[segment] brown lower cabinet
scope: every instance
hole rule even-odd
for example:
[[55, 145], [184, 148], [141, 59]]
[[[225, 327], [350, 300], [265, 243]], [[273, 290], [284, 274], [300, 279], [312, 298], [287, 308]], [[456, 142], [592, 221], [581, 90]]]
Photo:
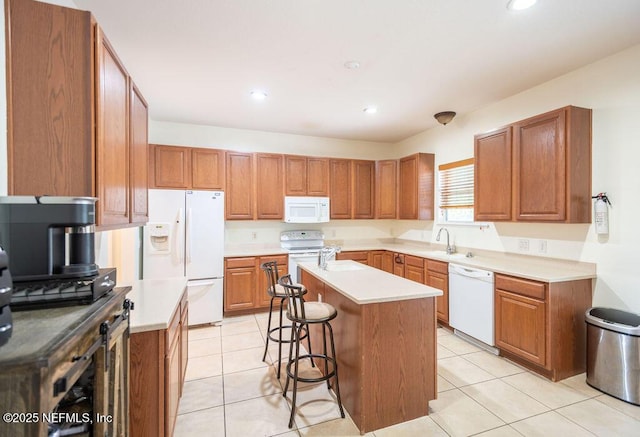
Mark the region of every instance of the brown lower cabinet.
[[368, 257], [368, 265], [393, 274], [393, 268], [394, 264], [393, 257], [393, 253], [388, 251], [380, 250], [370, 251]]
[[495, 340], [501, 354], [555, 381], [585, 372], [586, 368], [586, 326], [584, 322], [584, 314], [591, 305], [592, 299], [592, 279], [550, 283], [503, 275], [495, 274]]
[[173, 436], [180, 398], [184, 382], [188, 353], [188, 310], [187, 291], [185, 290], [167, 328], [131, 334], [130, 371], [130, 436]]
[[448, 263], [429, 259], [425, 259], [425, 269], [426, 273], [425, 278], [425, 284], [434, 288], [441, 290], [444, 293], [436, 298], [436, 311], [438, 321], [448, 324], [449, 320], [449, 313], [448, 276]]
[[265, 255], [257, 257], [233, 257], [225, 258], [224, 289], [224, 314], [247, 312], [268, 308], [270, 301], [270, 297], [267, 293], [267, 286], [266, 277], [260, 268], [261, 263], [277, 260], [279, 276], [284, 276], [288, 270], [288, 255]]
[[359, 262], [368, 266], [369, 262], [369, 251], [345, 251], [336, 254], [336, 260], [351, 260]]

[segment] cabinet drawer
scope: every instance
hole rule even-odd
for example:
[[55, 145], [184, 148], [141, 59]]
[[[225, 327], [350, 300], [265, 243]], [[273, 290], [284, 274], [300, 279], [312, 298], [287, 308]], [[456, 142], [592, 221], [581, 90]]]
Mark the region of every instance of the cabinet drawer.
[[265, 256], [261, 256], [259, 260], [260, 265], [261, 264], [265, 262], [276, 261], [278, 265], [285, 266], [289, 265], [288, 264], [288, 255], [269, 255]]
[[426, 267], [428, 271], [439, 272], [439, 273], [448, 274], [448, 263], [429, 259], [427, 259], [426, 262]]
[[539, 282], [526, 279], [517, 278], [500, 275], [495, 275], [495, 285], [496, 289], [509, 291], [521, 295], [541, 300], [545, 300], [546, 294], [545, 295], [546, 284]]
[[409, 255], [405, 255], [405, 265], [412, 266], [420, 268], [424, 268], [424, 259], [419, 257]]
[[255, 267], [255, 257], [244, 257], [240, 258], [226, 258], [226, 268], [238, 268]]

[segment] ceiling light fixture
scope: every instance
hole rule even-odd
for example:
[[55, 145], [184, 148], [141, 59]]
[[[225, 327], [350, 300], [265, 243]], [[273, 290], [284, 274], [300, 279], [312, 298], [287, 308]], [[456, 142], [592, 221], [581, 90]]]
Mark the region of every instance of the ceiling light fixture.
[[452, 119], [456, 116], [456, 112], [450, 111], [446, 111], [444, 112], [440, 112], [435, 114], [434, 117], [439, 123], [445, 125], [452, 121]]
[[363, 111], [364, 112], [368, 114], [373, 114], [377, 113], [377, 109], [378, 110], [376, 106], [368, 106], [364, 108]]
[[253, 99], [256, 100], [262, 100], [266, 99], [267, 95], [267, 93], [263, 91], [259, 90], [252, 90], [250, 94]]
[[359, 68], [360, 67], [360, 63], [356, 61], [348, 61], [344, 63], [344, 67], [347, 69], [354, 70]]
[[510, 0], [507, 5], [507, 9], [511, 10], [516, 11], [527, 9], [533, 6], [537, 1], [538, 0]]

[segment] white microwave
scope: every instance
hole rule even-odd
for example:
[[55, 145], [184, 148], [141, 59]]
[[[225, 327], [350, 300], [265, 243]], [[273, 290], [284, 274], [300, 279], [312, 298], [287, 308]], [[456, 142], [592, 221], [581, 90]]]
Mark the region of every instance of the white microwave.
[[330, 199], [327, 197], [310, 197], [286, 196], [284, 205], [285, 213], [285, 217], [284, 221], [287, 223], [318, 223], [329, 222], [330, 218]]

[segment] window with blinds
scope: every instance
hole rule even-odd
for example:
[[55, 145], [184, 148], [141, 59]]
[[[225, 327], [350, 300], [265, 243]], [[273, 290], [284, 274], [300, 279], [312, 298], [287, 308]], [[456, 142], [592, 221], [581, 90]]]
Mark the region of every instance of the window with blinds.
[[474, 190], [474, 163], [473, 158], [449, 163], [439, 166], [439, 203], [440, 213], [445, 222], [473, 222]]

